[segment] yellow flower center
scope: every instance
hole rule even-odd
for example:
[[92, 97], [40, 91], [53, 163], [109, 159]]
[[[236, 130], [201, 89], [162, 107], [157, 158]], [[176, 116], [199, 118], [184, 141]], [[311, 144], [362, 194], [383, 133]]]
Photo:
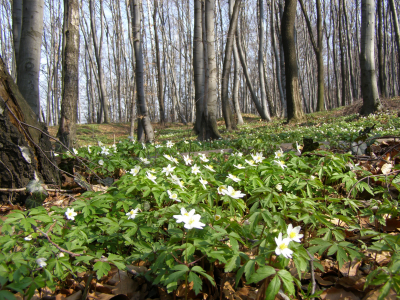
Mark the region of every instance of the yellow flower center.
[[189, 216], [189, 214], [187, 213], [183, 214], [186, 216]]
[[195, 220], [193, 219], [189, 219], [188, 223], [191, 224], [193, 224]]
[[284, 161], [282, 160], [279, 162], [282, 164], [284, 164]]
[[221, 219], [221, 216], [217, 215], [216, 214], [215, 219], [217, 221]]
[[292, 231], [290, 234], [290, 238], [293, 239], [295, 237], [296, 237], [297, 234], [296, 233]]
[[284, 243], [283, 243], [278, 247], [282, 250], [283, 250], [287, 248], [288, 248], [286, 244]]

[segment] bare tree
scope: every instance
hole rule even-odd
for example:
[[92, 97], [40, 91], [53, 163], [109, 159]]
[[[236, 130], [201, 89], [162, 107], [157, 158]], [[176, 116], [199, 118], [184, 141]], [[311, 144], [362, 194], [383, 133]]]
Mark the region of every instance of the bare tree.
[[231, 69], [232, 55], [236, 29], [237, 31], [238, 18], [241, 2], [241, 0], [236, 0], [233, 10], [230, 22], [225, 49], [225, 53], [223, 66], [223, 70], [221, 84], [222, 111], [225, 120], [225, 124], [228, 131], [236, 128], [236, 126], [229, 103], [228, 86], [229, 88], [229, 80]]
[[21, 37], [22, 17], [23, 0], [13, 0], [12, 3], [12, 13], [13, 27], [12, 25], [13, 33], [13, 34], [14, 56], [16, 61], [16, 65], [18, 66], [18, 61], [20, 42]]
[[142, 48], [141, 25], [141, 14], [140, 12], [141, 0], [131, 0], [131, 8], [133, 36], [133, 42], [135, 54], [136, 68], [136, 81], [137, 97], [139, 117], [138, 124], [139, 125], [137, 139], [139, 141], [144, 141], [143, 130], [144, 130], [147, 141], [152, 142], [154, 139], [154, 133], [148, 114], [145, 96], [144, 91], [144, 78], [143, 59]]
[[[398, 20], [397, 16], [396, 7], [394, 1], [395, 0], [389, 0], [390, 7], [392, 14], [393, 25], [395, 33], [397, 47], [398, 57], [398, 78], [399, 82], [398, 84], [400, 90], [400, 32]], [[392, 62], [393, 64], [395, 63], [393, 62]]]
[[361, 33], [361, 51], [360, 55], [361, 77], [361, 87], [363, 99], [363, 105], [361, 111], [362, 115], [366, 115], [382, 110], [378, 92], [375, 68], [374, 50], [375, 28], [375, 0], [362, 0], [361, 3], [362, 14]]
[[298, 71], [296, 55], [295, 34], [295, 20], [296, 16], [297, 0], [285, 0], [284, 12], [283, 12], [281, 28], [285, 62], [286, 86], [287, 106], [288, 122], [297, 122], [304, 119], [304, 113], [302, 109], [299, 88]]
[[60, 141], [68, 147], [72, 147], [75, 138], [76, 132], [77, 104], [79, 96], [79, 68], [78, 64], [79, 60], [79, 47], [80, 43], [79, 36], [79, 0], [64, 0], [63, 42], [62, 63], [62, 80], [63, 84], [62, 89], [61, 117], [60, 124], [57, 135]]
[[17, 82], [19, 90], [39, 119], [40, 115], [39, 81], [41, 47], [43, 31], [43, 18], [44, 0], [23, 1], [23, 11], [20, 43], [17, 70]]

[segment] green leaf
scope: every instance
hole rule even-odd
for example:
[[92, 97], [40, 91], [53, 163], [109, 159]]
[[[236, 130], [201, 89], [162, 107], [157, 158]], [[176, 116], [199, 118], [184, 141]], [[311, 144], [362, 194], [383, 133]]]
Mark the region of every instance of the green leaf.
[[189, 271], [189, 269], [186, 265], [180, 264], [176, 265], [170, 270], [182, 271], [187, 272], [185, 271]]
[[0, 300], [16, 300], [16, 298], [13, 293], [9, 292], [11, 291], [4, 290], [0, 290]]
[[99, 279], [104, 276], [108, 274], [108, 273], [111, 269], [110, 263], [106, 262], [99, 261], [95, 263], [93, 267], [93, 270], [96, 271], [97, 278]]
[[288, 271], [284, 270], [277, 271], [285, 289], [290, 295], [294, 295], [295, 291], [295, 289], [292, 276]]
[[226, 273], [230, 272], [234, 270], [238, 267], [240, 266], [240, 256], [237, 254], [236, 254], [229, 260], [225, 266], [225, 271]]
[[276, 272], [274, 268], [270, 266], [262, 266], [252, 275], [247, 283], [247, 284], [256, 283], [270, 276], [275, 274]]
[[339, 264], [339, 268], [341, 268], [345, 261], [349, 260], [348, 259], [346, 252], [342, 249], [344, 248], [338, 247], [337, 252], [337, 260]]
[[199, 266], [194, 266], [192, 269], [192, 271], [196, 272], [200, 274], [209, 280], [211, 284], [212, 283], [215, 287], [215, 282], [213, 278], [205, 272], [205, 270]]
[[377, 300], [384, 300], [385, 298], [389, 293], [390, 289], [392, 285], [392, 280], [388, 280], [385, 284], [380, 290], [380, 295], [379, 295]]
[[266, 296], [265, 300], [274, 300], [276, 295], [280, 289], [281, 283], [277, 275], [270, 282], [266, 291]]
[[194, 272], [190, 272], [188, 278], [188, 282], [193, 282], [193, 288], [195, 292], [196, 296], [201, 290], [202, 286], [202, 281]]
[[249, 260], [245, 265], [244, 269], [245, 275], [247, 281], [249, 280], [250, 276], [254, 274], [255, 266], [255, 260]]

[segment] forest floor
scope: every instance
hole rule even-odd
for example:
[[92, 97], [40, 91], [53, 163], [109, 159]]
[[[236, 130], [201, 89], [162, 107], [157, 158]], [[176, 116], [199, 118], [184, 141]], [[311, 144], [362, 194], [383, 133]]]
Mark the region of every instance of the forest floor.
[[[130, 123], [112, 123], [108, 124], [77, 124], [77, 131], [76, 148], [91, 144], [93, 145], [100, 141], [104, 144], [111, 145], [128, 136], [130, 129]], [[192, 139], [196, 137], [192, 130], [193, 124], [189, 122], [186, 126], [182, 123], [177, 122], [175, 123], [167, 123], [164, 125], [157, 123], [151, 123], [156, 134], [156, 139], [160, 142], [164, 140], [172, 140], [179, 139], [183, 136]], [[310, 122], [316, 123], [338, 117], [352, 115], [360, 112], [362, 105], [362, 99], [348, 106], [343, 107], [318, 113], [308, 114], [306, 123], [310, 126]], [[258, 115], [248, 114], [242, 114], [245, 124], [252, 128], [265, 127], [268, 122], [262, 121]], [[400, 114], [400, 96], [389, 100], [383, 99], [382, 103], [385, 111], [398, 111]], [[219, 129], [224, 137], [235, 138], [235, 133], [226, 133], [224, 129], [224, 122], [222, 118], [218, 120]], [[58, 126], [49, 126], [49, 134], [56, 138]], [[283, 123], [285, 119], [273, 118], [273, 123]], [[283, 126], [293, 126], [293, 124]], [[181, 134], [173, 135], [178, 132]], [[168, 136], [163, 138], [166, 134]]]

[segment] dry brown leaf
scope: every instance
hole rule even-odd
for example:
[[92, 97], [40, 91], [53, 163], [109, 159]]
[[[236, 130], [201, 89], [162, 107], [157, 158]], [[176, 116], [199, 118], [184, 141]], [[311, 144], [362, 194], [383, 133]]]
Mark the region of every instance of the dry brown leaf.
[[342, 287], [355, 289], [359, 291], [364, 291], [364, 285], [366, 281], [366, 276], [360, 275], [356, 275], [358, 276], [350, 277], [344, 277], [340, 278], [337, 282], [337, 284], [341, 285]]
[[355, 295], [351, 292], [348, 292], [343, 289], [339, 289], [335, 287], [331, 287], [323, 292], [320, 297], [324, 300], [360, 300], [360, 298]]
[[64, 294], [57, 294], [55, 298], [57, 300], [66, 300], [66, 295]]
[[[377, 290], [371, 291], [368, 293], [367, 294], [362, 300], [377, 300], [379, 295], [380, 295], [380, 291], [378, 288]], [[397, 295], [395, 291], [391, 289], [389, 292], [389, 293], [385, 298], [385, 300], [395, 300], [397, 299]]]
[[336, 283], [329, 280], [326, 280], [321, 277], [317, 274], [315, 274], [315, 278], [319, 285], [326, 286], [331, 286], [335, 284]]
[[176, 296], [179, 297], [185, 297], [185, 296], [188, 291], [188, 299], [189, 297], [191, 298], [195, 297], [195, 293], [193, 290], [194, 282], [190, 282], [188, 285], [188, 288], [186, 288], [186, 284], [184, 283], [181, 284], [178, 288], [176, 292]]
[[66, 298], [66, 300], [78, 300], [82, 298], [82, 292], [80, 289], [79, 291]]
[[[108, 300], [114, 297], [116, 295], [110, 294], [108, 294], [96, 292], [94, 293], [89, 293], [89, 297], [90, 296], [97, 300]], [[79, 299], [81, 299], [80, 297]]]
[[160, 300], [171, 300], [174, 298], [171, 296], [166, 292], [164, 288], [158, 287], [158, 292], [160, 296]]
[[112, 282], [116, 282], [115, 287], [115, 288], [111, 290], [114, 295], [121, 294], [127, 295], [128, 297], [134, 293], [138, 288], [139, 284], [137, 281], [132, 280], [126, 271], [118, 271], [110, 281]]
[[360, 267], [362, 262], [361, 261], [353, 260], [352, 262], [348, 261], [345, 262], [340, 269], [340, 271], [344, 277], [351, 277], [356, 275], [357, 273], [358, 268]]
[[386, 226], [384, 226], [381, 228], [385, 231], [400, 231], [400, 218], [391, 218], [386, 220]]
[[131, 271], [135, 273], [145, 273], [149, 270], [144, 266], [139, 266], [127, 265], [127, 268]]

